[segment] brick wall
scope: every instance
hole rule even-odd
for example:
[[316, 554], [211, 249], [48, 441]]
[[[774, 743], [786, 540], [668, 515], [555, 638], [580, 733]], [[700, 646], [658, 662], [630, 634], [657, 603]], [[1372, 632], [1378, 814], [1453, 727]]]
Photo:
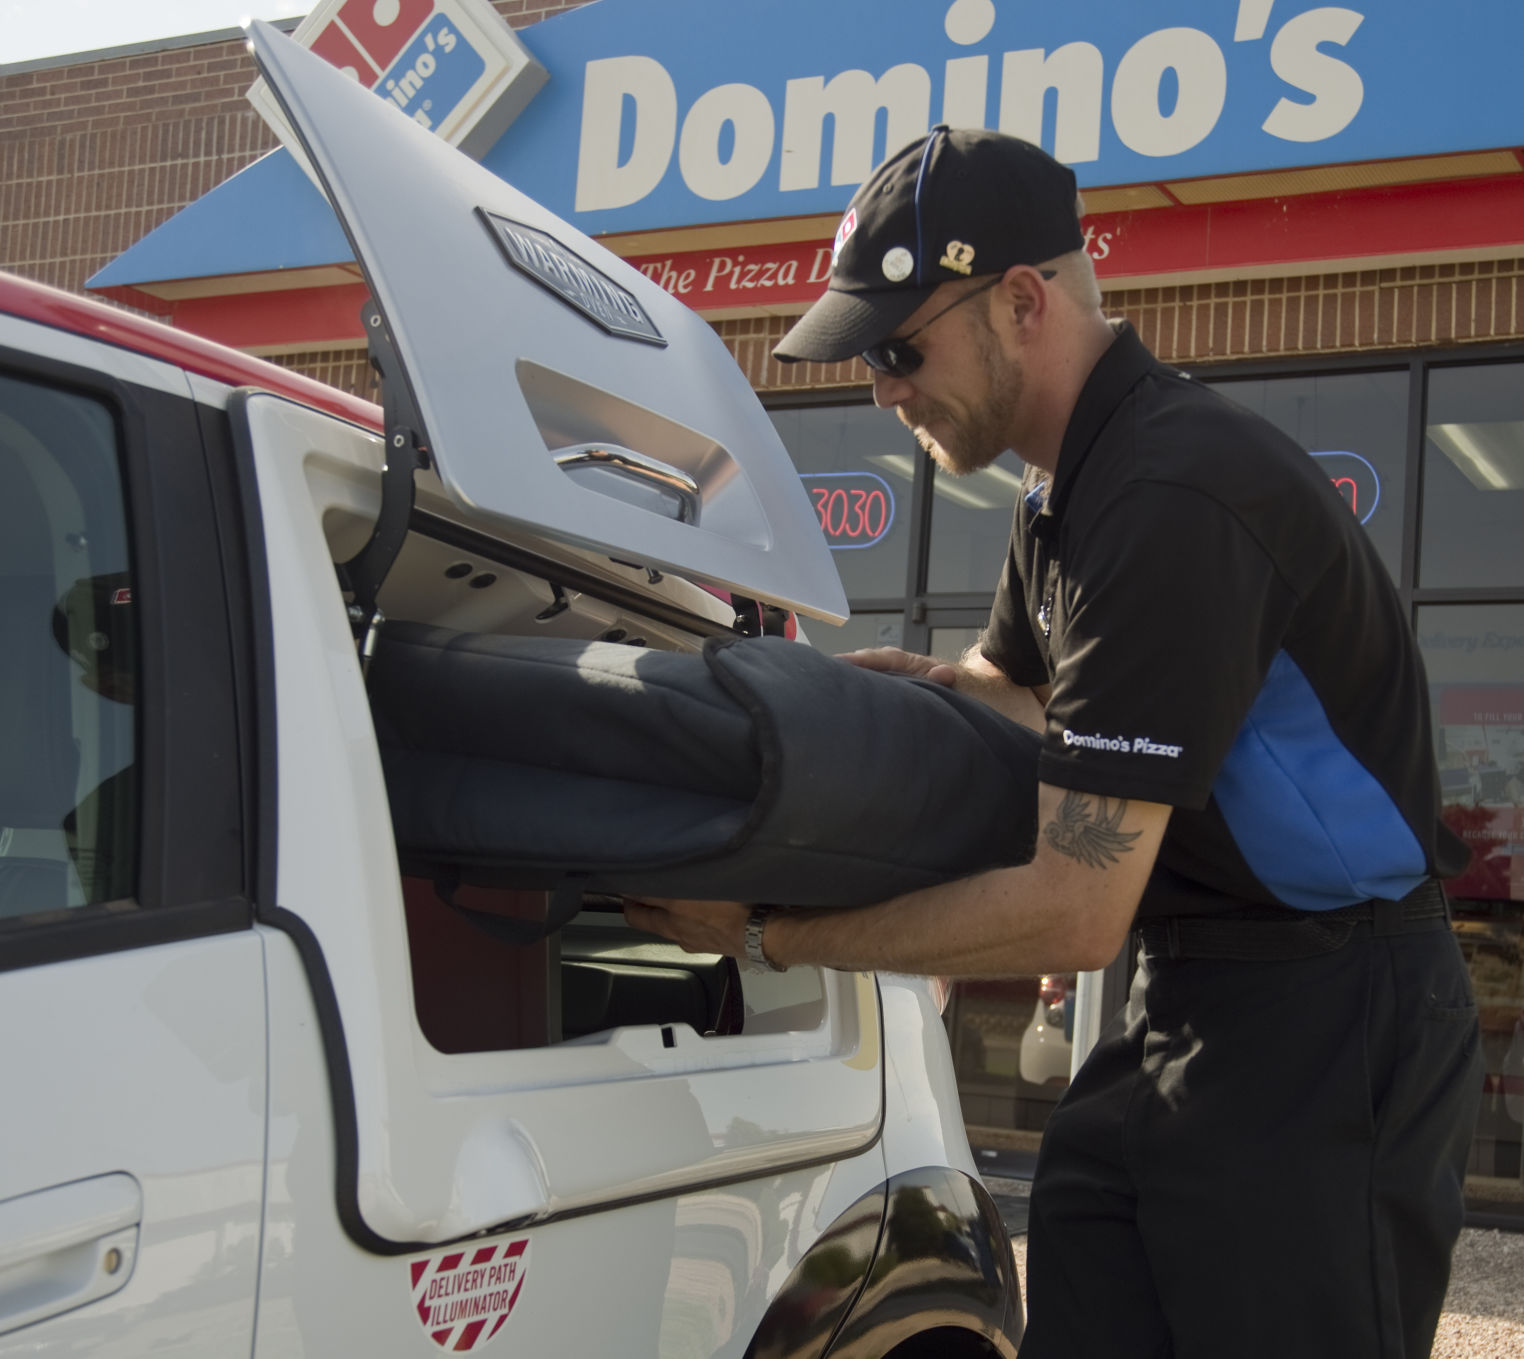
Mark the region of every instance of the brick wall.
[[[275, 146], [276, 140], [243, 96], [258, 72], [240, 39], [42, 68], [0, 76], [0, 268], [76, 292], [84, 280], [155, 227]], [[532, 23], [585, 0], [494, 0], [497, 9], [516, 27]]]
[[80, 291], [86, 278], [164, 220], [269, 149], [274, 140], [242, 94], [254, 79], [251, 61], [239, 42], [222, 42], [13, 74], [0, 78], [0, 267], [71, 290]]
[[1408, 349], [1517, 338], [1524, 333], [1524, 260], [1405, 267], [1295, 278], [1245, 281], [1186, 288], [1159, 288], [1119, 291], [1106, 295], [1107, 309], [1132, 319], [1144, 341], [1159, 355], [1179, 364], [1377, 349]]
[[271, 357], [269, 361], [351, 394], [373, 401], [379, 401], [379, 383], [363, 348], [350, 348], [318, 351], [300, 351]]
[[[1431, 265], [1294, 278], [1110, 291], [1103, 297], [1106, 314], [1128, 318], [1158, 357], [1184, 366], [1233, 360], [1315, 356], [1379, 349], [1407, 350], [1524, 338], [1524, 259], [1463, 264]], [[717, 328], [754, 387], [769, 392], [809, 391], [862, 386], [870, 381], [870, 373], [859, 360], [836, 364], [780, 364], [768, 353], [792, 323], [788, 318], [766, 317], [722, 322]]]

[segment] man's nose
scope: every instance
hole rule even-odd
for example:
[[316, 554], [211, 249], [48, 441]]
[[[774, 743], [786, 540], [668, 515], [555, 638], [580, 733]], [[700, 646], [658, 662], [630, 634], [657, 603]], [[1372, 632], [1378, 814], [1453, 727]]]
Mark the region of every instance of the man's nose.
[[875, 406], [881, 409], [891, 409], [903, 403], [914, 390], [907, 379], [873, 370], [873, 397]]

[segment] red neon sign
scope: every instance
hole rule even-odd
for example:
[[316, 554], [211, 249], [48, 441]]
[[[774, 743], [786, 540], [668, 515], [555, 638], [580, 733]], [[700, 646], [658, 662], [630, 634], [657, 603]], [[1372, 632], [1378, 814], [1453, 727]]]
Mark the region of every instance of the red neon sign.
[[822, 533], [832, 550], [870, 547], [882, 539], [892, 525], [894, 514], [894, 496], [889, 484], [873, 472], [800, 474], [816, 510]]

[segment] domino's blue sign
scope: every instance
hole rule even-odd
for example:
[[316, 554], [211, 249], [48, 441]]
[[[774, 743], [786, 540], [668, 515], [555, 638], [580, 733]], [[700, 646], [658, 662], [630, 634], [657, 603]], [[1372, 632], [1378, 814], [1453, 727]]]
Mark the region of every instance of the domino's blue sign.
[[1524, 5], [1518, 0], [1475, 0], [1440, 8], [1427, 0], [1355, 0], [1352, 6], [1312, 5], [1303, 0], [1083, 0], [783, 0], [716, 7], [713, 0], [602, 0], [521, 31], [522, 38], [552, 75], [549, 83], [486, 160], [488, 167], [591, 233], [837, 212], [877, 161], [936, 122], [994, 127], [1035, 140], [1074, 167], [1082, 185], [1113, 185], [1524, 145], [1524, 100], [1518, 96], [1517, 62], [1524, 45]]

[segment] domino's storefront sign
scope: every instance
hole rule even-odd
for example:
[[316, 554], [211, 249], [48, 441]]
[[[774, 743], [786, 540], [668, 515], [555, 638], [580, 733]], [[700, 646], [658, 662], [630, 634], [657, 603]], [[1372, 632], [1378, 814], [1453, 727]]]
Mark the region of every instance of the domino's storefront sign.
[[[1524, 43], [1524, 0], [1471, 0], [1444, 8], [1425, 0], [1351, 0], [1342, 6], [1299, 0], [1068, 0], [1062, 5], [999, 0], [596, 0], [514, 32], [487, 0], [323, 0], [293, 36], [589, 236], [817, 216], [835, 221], [877, 162], [937, 123], [998, 129], [1039, 143], [1074, 169], [1081, 188], [1150, 185], [1278, 170], [1503, 150], [1524, 146], [1524, 111], [1516, 68]], [[1209, 200], [1159, 213], [1091, 210], [1086, 245], [1104, 278], [1146, 277], [1429, 251], [1516, 252], [1518, 195], [1499, 170], [1474, 171], [1453, 200], [1480, 205], [1412, 218], [1370, 194], [1335, 213], [1309, 196], [1279, 198], [1276, 218], [1214, 211]], [[347, 244], [280, 158], [237, 176], [107, 266], [87, 284], [143, 306], [138, 283], [184, 277], [189, 253], [201, 278], [324, 264], [346, 257]], [[719, 248], [627, 239], [619, 254], [698, 310], [807, 305], [824, 285], [830, 256], [825, 224]], [[302, 151], [261, 83], [249, 95], [305, 169]], [[1360, 515], [1374, 503], [1356, 467], [1341, 478]], [[288, 224], [300, 219], [309, 234], [294, 242]]]
[[[452, 144], [476, 156], [491, 147], [546, 80], [546, 73], [486, 0], [323, 0], [291, 36]], [[283, 118], [262, 80], [249, 93], [249, 98], [272, 125], [283, 130]]]
[[1517, 0], [1476, 0], [1444, 8], [1423, 0], [1318, 4], [1311, 0], [1076, 0], [1060, 5], [1015, 0], [783, 0], [716, 6], [715, 0], [605, 0], [551, 17], [523, 34], [552, 77], [547, 88], [483, 163], [589, 233], [838, 212], [875, 163], [937, 122], [996, 128], [1039, 142], [1075, 169], [1082, 186], [1121, 185], [1524, 145], [1524, 101], [1517, 96], [1517, 54], [1524, 49], [1524, 5]]

